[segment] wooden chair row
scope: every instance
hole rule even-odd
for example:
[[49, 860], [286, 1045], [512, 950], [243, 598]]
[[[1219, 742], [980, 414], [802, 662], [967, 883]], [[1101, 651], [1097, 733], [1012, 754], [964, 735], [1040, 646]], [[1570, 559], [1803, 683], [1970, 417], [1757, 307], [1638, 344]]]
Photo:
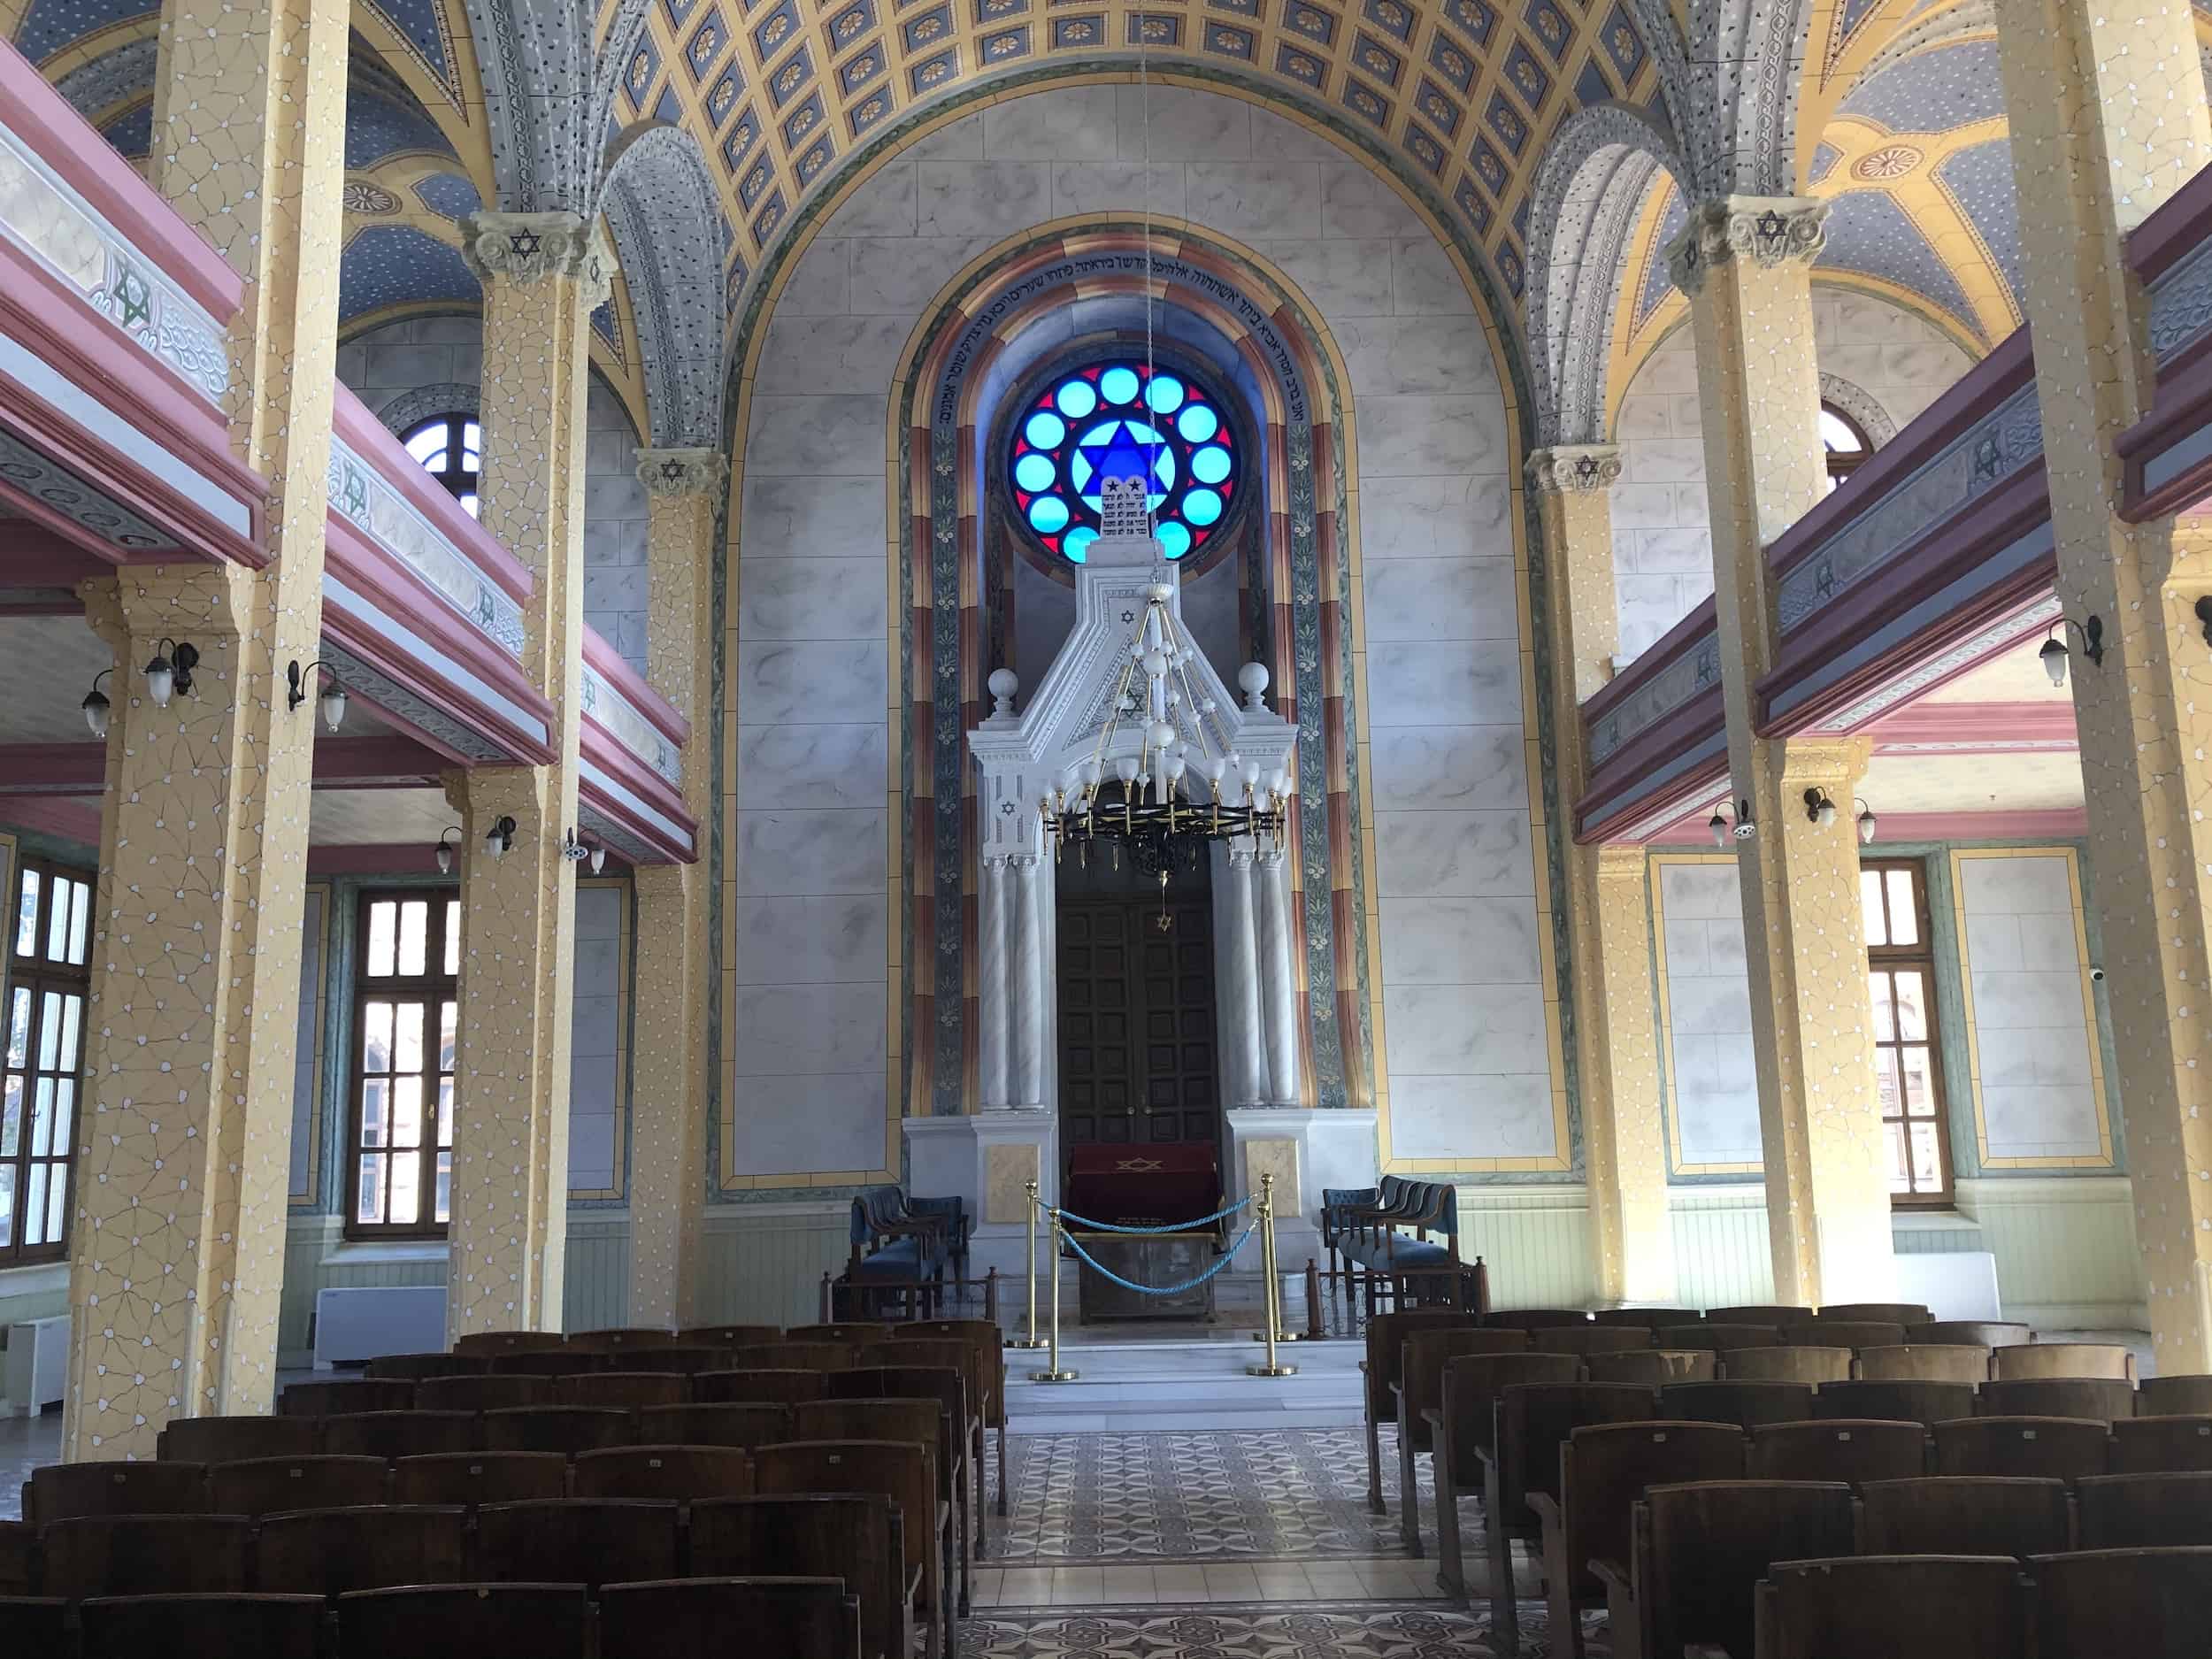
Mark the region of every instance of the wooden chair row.
[[864, 1643], [859, 1600], [843, 1577], [744, 1576], [602, 1586], [595, 1601], [584, 1585], [494, 1583], [359, 1591], [339, 1596], [334, 1610], [320, 1596], [274, 1594], [179, 1594], [88, 1599], [73, 1606], [54, 1599], [0, 1600], [0, 1647], [50, 1659], [106, 1659], [107, 1655], [160, 1653], [172, 1659], [382, 1659], [397, 1651], [417, 1659], [482, 1659], [483, 1655], [514, 1652], [550, 1659], [720, 1659], [736, 1629], [770, 1652], [820, 1655], [820, 1659], [883, 1659], [879, 1648]]

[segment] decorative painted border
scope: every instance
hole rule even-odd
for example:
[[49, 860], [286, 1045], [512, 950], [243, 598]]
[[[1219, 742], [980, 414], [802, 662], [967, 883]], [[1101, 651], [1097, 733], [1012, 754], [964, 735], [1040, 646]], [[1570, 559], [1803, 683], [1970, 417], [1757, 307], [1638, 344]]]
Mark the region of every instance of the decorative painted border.
[[[616, 1123], [612, 1141], [612, 1185], [603, 1188], [567, 1188], [567, 1198], [572, 1205], [588, 1204], [596, 1209], [626, 1202], [634, 1105], [632, 1021], [634, 1003], [634, 966], [635, 917], [633, 883], [625, 876], [579, 877], [577, 889], [616, 889], [620, 910], [617, 938], [618, 954], [616, 978], [617, 1079]], [[574, 1010], [572, 1003], [570, 1017], [572, 1025]], [[572, 1092], [570, 1114], [573, 1117]]]
[[1624, 679], [1624, 691], [1588, 726], [1586, 746], [1592, 772], [1628, 742], [1703, 693], [1721, 684], [1717, 627], [1707, 604], [1693, 611], [1684, 622], [1694, 625], [1701, 618], [1706, 626], [1678, 629], [1680, 639], [1663, 640], [1636, 660], [1651, 667], [1639, 675], [1632, 665]]
[[1763, 1176], [1763, 1163], [1693, 1164], [1686, 1161], [1681, 1142], [1673, 1038], [1671, 1022], [1670, 979], [1664, 930], [1663, 868], [1674, 865], [1737, 864], [1734, 854], [1717, 853], [1655, 853], [1650, 856], [1647, 884], [1663, 1088], [1662, 1110], [1668, 1133], [1669, 1177]]
[[583, 670], [580, 711], [591, 717], [662, 779], [680, 789], [682, 783], [681, 750], [647, 716], [640, 707], [596, 669], [587, 663]]
[[366, 458], [334, 433], [327, 479], [329, 509], [357, 526], [418, 575], [467, 621], [518, 658], [524, 646], [524, 613], [515, 599], [490, 579]]
[[[2038, 1169], [2114, 1170], [2117, 1167], [2097, 1010], [2090, 976], [2091, 958], [2078, 849], [2067, 844], [2030, 848], [1951, 849], [1949, 858], [1961, 1006], [1967, 1041], [1967, 1056], [1978, 1159], [1980, 1170]], [[2086, 1045], [2101, 1149], [2099, 1156], [1993, 1157], [1988, 1149], [1978, 1028], [1975, 1019], [1962, 872], [1966, 860], [2059, 857], [2065, 861], [2071, 904]]]

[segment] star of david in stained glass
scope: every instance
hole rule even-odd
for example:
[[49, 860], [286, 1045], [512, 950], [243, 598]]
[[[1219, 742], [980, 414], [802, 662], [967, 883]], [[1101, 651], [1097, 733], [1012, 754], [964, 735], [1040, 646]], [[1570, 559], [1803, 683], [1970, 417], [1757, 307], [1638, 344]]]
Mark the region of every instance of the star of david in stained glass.
[[1009, 474], [1018, 514], [1041, 547], [1074, 563], [1081, 563], [1101, 528], [1102, 483], [1108, 477], [1145, 476], [1150, 484], [1148, 503], [1163, 549], [1171, 559], [1182, 558], [1218, 534], [1235, 503], [1241, 483], [1241, 449], [1219, 398], [1190, 376], [1163, 366], [1149, 371], [1142, 362], [1106, 357], [1056, 378], [1031, 397], [1015, 420], [1009, 442]]

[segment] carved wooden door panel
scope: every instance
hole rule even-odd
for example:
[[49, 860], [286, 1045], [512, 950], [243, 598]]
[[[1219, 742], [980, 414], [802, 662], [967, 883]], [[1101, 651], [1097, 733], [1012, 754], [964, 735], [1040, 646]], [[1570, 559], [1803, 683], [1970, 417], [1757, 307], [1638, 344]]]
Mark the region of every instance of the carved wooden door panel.
[[1219, 1118], [1210, 895], [1202, 891], [1166, 900], [1170, 927], [1160, 929], [1163, 903], [1157, 894], [1063, 898], [1058, 908], [1059, 1093], [1063, 1145], [1158, 1143], [1217, 1141]]

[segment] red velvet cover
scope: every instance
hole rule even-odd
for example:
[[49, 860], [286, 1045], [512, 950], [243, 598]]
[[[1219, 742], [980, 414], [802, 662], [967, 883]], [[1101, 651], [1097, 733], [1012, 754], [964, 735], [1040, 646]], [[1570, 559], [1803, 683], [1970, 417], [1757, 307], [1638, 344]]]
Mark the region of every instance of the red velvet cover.
[[1212, 1141], [1121, 1146], [1089, 1145], [1071, 1148], [1062, 1202], [1069, 1212], [1089, 1219], [1125, 1225], [1164, 1226], [1208, 1217], [1221, 1207], [1217, 1146]]

